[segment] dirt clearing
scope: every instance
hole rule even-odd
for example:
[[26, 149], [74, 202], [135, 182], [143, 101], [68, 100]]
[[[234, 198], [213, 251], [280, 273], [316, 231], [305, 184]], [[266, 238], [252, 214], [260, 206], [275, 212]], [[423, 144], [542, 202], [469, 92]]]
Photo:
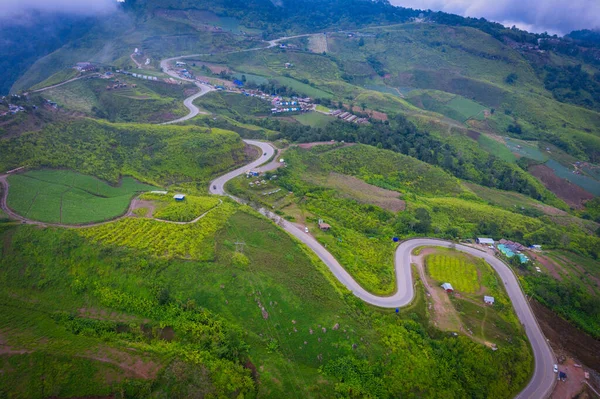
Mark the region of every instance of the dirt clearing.
[[314, 53], [321, 54], [324, 52], [328, 52], [327, 38], [325, 34], [317, 34], [315, 35], [309, 36], [308, 41], [308, 47], [310, 51]]
[[594, 198], [594, 196], [576, 185], [555, 175], [554, 171], [546, 165], [536, 165], [529, 168], [529, 172], [538, 179], [552, 192], [567, 203], [568, 205], [579, 209], [583, 207], [584, 202]]
[[362, 203], [375, 205], [395, 213], [404, 210], [406, 206], [406, 202], [400, 199], [401, 194], [397, 192], [381, 188], [367, 183], [359, 179], [354, 177], [333, 172], [331, 172], [327, 177], [325, 184], [328, 187], [337, 189], [342, 196], [354, 199]]
[[554, 351], [557, 352], [563, 350], [569, 353], [589, 367], [600, 372], [600, 341], [596, 340], [588, 335], [582, 332], [538, 302], [533, 299], [530, 303], [540, 326], [544, 334], [548, 339]]

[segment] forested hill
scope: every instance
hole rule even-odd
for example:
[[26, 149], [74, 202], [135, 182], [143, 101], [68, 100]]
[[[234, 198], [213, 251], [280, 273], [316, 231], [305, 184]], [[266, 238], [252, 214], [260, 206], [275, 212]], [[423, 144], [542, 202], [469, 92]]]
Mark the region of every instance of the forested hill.
[[38, 59], [54, 51], [69, 42], [85, 35], [95, 23], [95, 19], [91, 18], [58, 14], [38, 14], [32, 14], [30, 19], [26, 22], [19, 20], [17, 24], [10, 24], [6, 21], [0, 21], [0, 70], [3, 74], [0, 78], [0, 94], [7, 94], [13, 83]]

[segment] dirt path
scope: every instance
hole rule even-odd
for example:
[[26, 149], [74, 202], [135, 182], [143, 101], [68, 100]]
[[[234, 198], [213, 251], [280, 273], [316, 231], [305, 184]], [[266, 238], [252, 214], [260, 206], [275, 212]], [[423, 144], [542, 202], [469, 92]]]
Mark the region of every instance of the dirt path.
[[96, 77], [101, 76], [97, 73], [94, 74], [86, 75], [79, 76], [60, 83], [50, 86], [35, 90], [31, 91], [31, 93], [36, 93], [41, 92], [61, 86], [80, 79], [91, 77]]

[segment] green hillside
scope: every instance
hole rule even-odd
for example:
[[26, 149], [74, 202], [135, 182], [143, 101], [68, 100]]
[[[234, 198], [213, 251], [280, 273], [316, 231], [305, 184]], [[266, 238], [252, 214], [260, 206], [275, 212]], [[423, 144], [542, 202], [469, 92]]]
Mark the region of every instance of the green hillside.
[[[452, 250], [422, 249], [423, 270], [413, 267], [415, 298], [406, 308], [386, 309], [370, 306], [348, 291], [309, 248], [283, 230], [281, 219], [264, 217], [266, 208], [316, 239], [364, 289], [380, 297], [392, 294], [397, 287], [394, 258], [399, 241], [426, 236], [474, 246], [477, 236], [522, 243], [529, 262], [496, 253], [512, 269], [533, 307], [548, 313], [540, 323], [551, 344], [564, 346], [558, 355], [579, 356], [572, 341], [596, 342], [600, 336], [600, 49], [593, 32], [577, 32], [565, 38], [527, 32], [480, 19], [393, 6], [384, 0], [126, 0], [101, 17], [32, 16], [31, 26], [0, 27], [0, 37], [25, 37], [22, 48], [0, 39], [0, 91], [10, 94], [0, 100], [0, 171], [9, 209], [0, 212], [0, 397], [41, 398], [513, 398], [526, 386], [533, 373], [533, 351], [499, 278], [488, 264]], [[268, 154], [241, 139], [267, 140], [278, 150], [259, 177], [242, 174], [226, 183], [225, 190], [243, 201], [207, 193], [210, 181]], [[199, 91], [188, 75], [215, 89], [193, 100], [201, 114], [180, 123], [162, 125], [188, 114], [184, 101]], [[566, 344], [547, 333], [558, 320], [571, 329]], [[281, 101], [301, 102], [303, 110], [275, 112]], [[73, 67], [77, 62], [91, 62], [95, 70], [79, 74]], [[459, 292], [448, 296], [438, 285], [450, 280]], [[493, 307], [482, 303], [483, 294], [497, 298]], [[10, 210], [30, 220], [10, 221]], [[156, 77], [157, 81], [135, 78], [133, 73]]]
[[0, 142], [0, 153], [5, 154], [0, 160], [0, 170], [8, 170], [23, 166], [32, 168], [37, 167], [67, 168], [116, 183], [121, 175], [130, 175], [140, 180], [161, 185], [180, 184], [204, 191], [209, 178], [215, 174], [226, 171], [245, 160], [244, 144], [236, 133], [215, 129], [208, 131], [202, 128], [135, 124], [113, 124], [91, 120], [82, 120], [66, 124], [49, 125], [40, 131], [28, 133]]

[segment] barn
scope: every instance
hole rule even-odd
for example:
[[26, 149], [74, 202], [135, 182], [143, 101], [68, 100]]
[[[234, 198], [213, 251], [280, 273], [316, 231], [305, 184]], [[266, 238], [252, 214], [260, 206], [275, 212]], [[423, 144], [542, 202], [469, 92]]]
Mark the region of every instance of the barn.
[[454, 290], [451, 284], [449, 283], [445, 283], [440, 286], [448, 293], [452, 293]]

